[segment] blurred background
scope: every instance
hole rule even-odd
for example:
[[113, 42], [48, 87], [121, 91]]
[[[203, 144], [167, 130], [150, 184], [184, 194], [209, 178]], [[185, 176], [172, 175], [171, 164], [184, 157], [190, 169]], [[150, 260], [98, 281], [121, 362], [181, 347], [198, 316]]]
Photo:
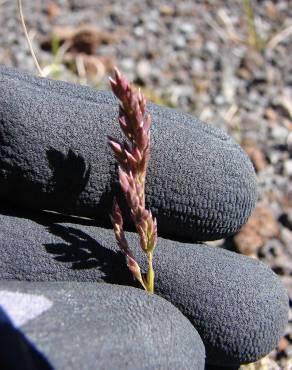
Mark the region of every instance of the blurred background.
[[[170, 106], [196, 115], [209, 124], [218, 126], [228, 131], [248, 154], [257, 172], [259, 189], [258, 204], [247, 224], [232, 238], [211, 243], [261, 260], [269, 265], [280, 277], [289, 293], [290, 299], [289, 324], [276, 350], [256, 364], [242, 366], [242, 370], [269, 369], [292, 369], [292, 153], [292, 0], [211, 0], [207, 1], [167, 0], [107, 0], [49, 0], [37, 1], [23, 0], [23, 11], [29, 35], [44, 75], [48, 77], [91, 86], [98, 89], [109, 89], [108, 78], [116, 65], [136, 85], [141, 87], [148, 99], [158, 104]], [[0, 0], [0, 64], [12, 66], [38, 74], [23, 34], [16, 0]]]

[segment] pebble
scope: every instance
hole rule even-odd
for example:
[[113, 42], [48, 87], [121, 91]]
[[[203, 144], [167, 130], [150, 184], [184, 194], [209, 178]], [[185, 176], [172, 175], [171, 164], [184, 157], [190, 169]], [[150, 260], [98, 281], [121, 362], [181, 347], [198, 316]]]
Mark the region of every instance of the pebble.
[[246, 255], [251, 255], [255, 254], [260, 247], [264, 246], [265, 242], [269, 239], [279, 236], [280, 230], [278, 223], [270, 209], [264, 204], [259, 204], [255, 209], [252, 215], [247, 222], [238, 233], [234, 236], [233, 241], [237, 250]]
[[127, 58], [120, 61], [121, 68], [125, 71], [131, 71], [134, 67], [135, 64], [133, 59], [129, 58]]
[[288, 254], [290, 259], [292, 259], [292, 231], [287, 228], [283, 227], [281, 230], [281, 239], [285, 245], [286, 246], [286, 250]]
[[277, 125], [272, 128], [271, 137], [276, 141], [274, 142], [285, 144], [287, 141], [288, 136], [289, 132], [286, 128], [279, 125]]
[[150, 21], [146, 23], [145, 26], [146, 30], [149, 32], [156, 33], [158, 30], [159, 29], [157, 23], [153, 21]]
[[144, 28], [139, 26], [134, 28], [134, 32], [135, 36], [139, 37], [143, 37], [145, 34]]
[[292, 159], [290, 159], [284, 162], [284, 174], [290, 177], [292, 176]]
[[288, 149], [292, 157], [292, 131], [288, 134], [287, 139], [287, 141]]
[[179, 26], [179, 29], [182, 33], [187, 34], [193, 33], [195, 30], [195, 26], [192, 24], [188, 23], [184, 23]]
[[[191, 69], [193, 73], [200, 75], [202, 73], [204, 69], [204, 65], [201, 59], [195, 58], [193, 60], [192, 58], [191, 65]], [[291, 140], [292, 142], [292, 137]]]
[[178, 35], [174, 38], [173, 43], [175, 50], [179, 50], [184, 49], [186, 45], [186, 41], [184, 37], [179, 35]]
[[160, 14], [164, 16], [170, 16], [174, 15], [175, 12], [174, 7], [166, 5], [166, 4], [162, 5], [161, 4], [159, 11], [160, 9]]
[[248, 147], [244, 147], [244, 148], [251, 160], [257, 172], [261, 171], [266, 168], [268, 164], [267, 163], [264, 153], [258, 148], [257, 147], [247, 146]]
[[205, 45], [205, 50], [211, 53], [212, 54], [216, 54], [218, 50], [218, 47], [216, 43], [209, 41], [207, 41]]
[[146, 81], [151, 73], [151, 64], [146, 60], [142, 60], [140, 61], [139, 61], [136, 68], [136, 72], [138, 77], [141, 81], [146, 82]]
[[292, 230], [292, 210], [289, 210], [289, 211], [283, 214], [280, 219], [284, 226], [285, 226], [291, 230]]

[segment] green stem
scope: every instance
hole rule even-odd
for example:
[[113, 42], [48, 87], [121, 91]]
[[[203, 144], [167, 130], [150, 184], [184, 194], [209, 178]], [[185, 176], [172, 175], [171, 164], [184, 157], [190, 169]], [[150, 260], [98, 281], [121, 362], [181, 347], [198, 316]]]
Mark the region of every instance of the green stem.
[[260, 38], [257, 32], [257, 31], [254, 18], [253, 8], [252, 8], [250, 0], [242, 0], [243, 4], [243, 7], [246, 15], [248, 26], [249, 38], [250, 44], [254, 47], [259, 51], [261, 51], [262, 47], [261, 39]]
[[147, 282], [147, 289], [149, 293], [153, 294], [154, 292], [154, 272], [152, 264], [153, 255], [152, 252], [148, 252], [150, 253], [147, 253], [148, 263]]

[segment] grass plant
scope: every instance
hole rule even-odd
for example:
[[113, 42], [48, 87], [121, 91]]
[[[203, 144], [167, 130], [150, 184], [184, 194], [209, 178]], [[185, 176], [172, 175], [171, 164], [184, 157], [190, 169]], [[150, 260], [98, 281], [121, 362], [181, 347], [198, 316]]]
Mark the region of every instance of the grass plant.
[[120, 185], [130, 209], [132, 219], [134, 223], [140, 239], [140, 245], [148, 260], [148, 270], [146, 274], [142, 274], [140, 267], [135, 259], [126, 239], [123, 227], [123, 220], [120, 208], [116, 200], [114, 200], [111, 218], [117, 242], [120, 248], [126, 257], [127, 265], [135, 278], [140, 282], [144, 289], [150, 293], [154, 293], [154, 272], [152, 263], [154, 250], [157, 242], [157, 223], [151, 212], [145, 208], [145, 184], [146, 172], [150, 155], [150, 134], [151, 116], [145, 112], [146, 106], [146, 100], [140, 90], [137, 90], [129, 84], [125, 77], [116, 69], [115, 72], [115, 80], [110, 78], [111, 87], [113, 92], [120, 101], [119, 110], [119, 116], [118, 120], [121, 128], [127, 140], [122, 143], [109, 136], [109, 144], [112, 149], [119, 164], [118, 172]]
[[258, 51], [260, 52], [263, 50], [264, 46], [263, 40], [262, 40], [257, 31], [257, 29], [255, 23], [255, 19], [253, 9], [250, 0], [242, 0], [242, 3], [246, 18], [247, 22], [248, 30], [248, 42], [250, 46], [254, 48]]

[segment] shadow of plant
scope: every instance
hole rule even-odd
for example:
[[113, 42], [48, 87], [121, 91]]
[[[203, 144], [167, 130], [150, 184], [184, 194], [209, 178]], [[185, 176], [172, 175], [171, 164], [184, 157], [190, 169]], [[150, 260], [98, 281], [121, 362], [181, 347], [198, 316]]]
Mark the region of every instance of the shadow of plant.
[[49, 232], [63, 239], [65, 243], [56, 243], [44, 244], [45, 248], [47, 252], [54, 255], [56, 260], [62, 262], [72, 262], [71, 269], [76, 270], [92, 269], [97, 268], [103, 274], [97, 273], [96, 275], [96, 279], [102, 281], [111, 283], [133, 285], [133, 280], [127, 268], [124, 255], [119, 251], [112, 250], [103, 246], [103, 245], [84, 232], [77, 228], [53, 223], [48, 226]]
[[[43, 246], [50, 257], [64, 264], [63, 269], [69, 269], [77, 271], [82, 270], [87, 270], [86, 280], [139, 287], [138, 283], [135, 282], [129, 270], [126, 265], [125, 257], [115, 243], [107, 244], [104, 240], [99, 241], [80, 228], [96, 226], [96, 222], [92, 220], [62, 214], [48, 211], [28, 210], [20, 207], [16, 208], [4, 202], [1, 205], [0, 213], [4, 215], [27, 219], [29, 219], [46, 228], [52, 236], [52, 241], [56, 235], [61, 242], [57, 241], [50, 243], [40, 243], [39, 248]], [[81, 274], [76, 276], [77, 280], [84, 281], [85, 275]], [[67, 276], [65, 270], [63, 275]]]
[[81, 155], [75, 154], [70, 148], [67, 154], [65, 154], [51, 147], [46, 153], [49, 164], [53, 174], [50, 182], [49, 191], [53, 199], [57, 199], [59, 205], [66, 206], [70, 208], [75, 205], [78, 198], [88, 183], [91, 168], [90, 165], [87, 167], [84, 159]]

